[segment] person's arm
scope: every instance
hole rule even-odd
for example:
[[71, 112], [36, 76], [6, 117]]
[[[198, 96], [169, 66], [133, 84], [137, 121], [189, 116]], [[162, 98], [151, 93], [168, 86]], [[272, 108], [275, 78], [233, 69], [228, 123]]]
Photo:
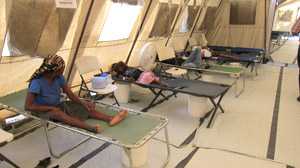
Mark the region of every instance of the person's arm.
[[34, 93], [28, 92], [26, 97], [25, 104], [25, 110], [39, 112], [47, 112], [53, 110], [55, 110], [57, 107], [52, 106], [40, 105], [34, 103], [34, 100], [36, 96]]
[[93, 107], [94, 109], [94, 107], [93, 103], [82, 100], [76, 95], [73, 92], [67, 84], [65, 84], [62, 88], [64, 93], [66, 93], [69, 98], [73, 101], [79, 104], [82, 104], [86, 109], [90, 111]]

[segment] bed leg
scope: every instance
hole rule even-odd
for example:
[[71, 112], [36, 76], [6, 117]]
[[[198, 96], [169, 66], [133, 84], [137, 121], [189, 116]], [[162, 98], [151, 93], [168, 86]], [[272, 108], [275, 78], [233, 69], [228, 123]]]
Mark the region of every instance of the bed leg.
[[169, 139], [167, 126], [164, 128], [165, 132], [165, 137], [166, 143], [167, 153], [167, 157], [165, 161], [166, 162], [164, 162], [162, 167], [166, 167], [169, 162], [170, 158], [171, 150], [170, 151], [170, 146]]
[[217, 111], [220, 107], [221, 112], [224, 113], [224, 109], [222, 108], [221, 104], [220, 104], [222, 100], [224, 95], [225, 95], [226, 91], [223, 95], [221, 95], [217, 103], [211, 98], [209, 98], [212, 103], [214, 106], [214, 111], [213, 109], [212, 114], [209, 122], [207, 126], [207, 128], [210, 128], [213, 121], [215, 117]]
[[117, 98], [116, 98], [114, 93], [112, 93], [113, 98], [114, 98], [115, 102], [119, 107], [120, 105], [118, 101]]
[[124, 150], [128, 158], [129, 164], [129, 168], [132, 168], [133, 164], [133, 159], [131, 153], [130, 148], [124, 148]]
[[[237, 98], [244, 92], [245, 88], [245, 81], [246, 83], [245, 75], [243, 75], [243, 76], [236, 79], [235, 86], [235, 90], [236, 94], [235, 92], [235, 97]], [[242, 88], [239, 92], [238, 89], [238, 81], [239, 79], [242, 80]]]
[[42, 125], [44, 129], [45, 134], [48, 147], [49, 153], [50, 153], [52, 157], [57, 158], [63, 157], [62, 156], [76, 148], [87, 141], [91, 139], [91, 137], [86, 138], [82, 140], [82, 141], [75, 145], [71, 148], [64, 151], [59, 154], [55, 154], [54, 151], [53, 146], [51, 144], [49, 137], [48, 127], [47, 122], [42, 120], [41, 123], [42, 121]]

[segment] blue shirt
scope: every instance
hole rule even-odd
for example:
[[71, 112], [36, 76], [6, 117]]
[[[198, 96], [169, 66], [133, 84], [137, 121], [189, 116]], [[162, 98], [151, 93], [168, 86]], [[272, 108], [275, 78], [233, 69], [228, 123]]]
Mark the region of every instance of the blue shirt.
[[41, 105], [46, 105], [55, 106], [59, 104], [60, 103], [60, 99], [61, 89], [65, 84], [66, 83], [64, 77], [61, 75], [56, 78], [55, 78], [53, 82], [51, 83], [42, 76], [36, 79], [33, 79], [29, 85], [29, 92], [37, 95], [34, 101], [34, 103]]

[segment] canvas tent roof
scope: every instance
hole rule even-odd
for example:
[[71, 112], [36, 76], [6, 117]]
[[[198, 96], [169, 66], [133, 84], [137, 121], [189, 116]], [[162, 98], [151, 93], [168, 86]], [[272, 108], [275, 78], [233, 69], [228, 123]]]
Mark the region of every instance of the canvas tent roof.
[[[266, 48], [267, 44], [268, 25], [267, 20], [270, 7], [275, 5], [266, 0], [191, 0], [187, 1], [181, 0], [98, 0], [89, 1], [77, 0], [77, 10], [55, 8], [54, 0], [37, 1], [33, 0], [17, 0], [10, 4], [6, 4], [13, 1], [0, 0], [0, 21], [1, 25], [0, 30], [0, 53], [2, 53], [7, 33], [10, 35], [11, 49], [15, 46], [21, 53], [21, 57], [2, 57], [0, 68], [1, 76], [8, 75], [12, 76], [21, 70], [21, 68], [27, 65], [26, 69], [22, 69], [23, 77], [9, 81], [0, 81], [0, 95], [15, 89], [9, 84], [18, 83], [20, 87], [26, 87], [28, 78], [42, 60], [38, 58], [26, 60], [35, 54], [41, 56], [53, 53], [61, 54], [67, 63], [66, 76], [70, 77], [69, 82], [75, 85], [79, 83], [79, 76], [73, 64], [76, 58], [87, 56], [97, 56], [107, 71], [111, 64], [117, 61], [125, 61], [134, 66], [138, 65], [139, 59], [139, 51], [144, 44], [150, 41], [157, 47], [164, 46], [171, 46], [177, 51], [181, 51], [187, 48], [188, 42], [191, 38], [200, 45], [216, 45], [255, 48]], [[246, 17], [253, 17], [252, 23], [238, 23]], [[28, 19], [20, 19], [18, 24], [18, 17], [23, 18], [35, 13], [34, 21]], [[239, 18], [231, 17], [234, 12], [240, 14]], [[11, 12], [15, 13], [11, 19], [6, 14]], [[11, 71], [3, 73], [6, 69], [11, 69]], [[24, 10], [25, 5], [29, 8]]]

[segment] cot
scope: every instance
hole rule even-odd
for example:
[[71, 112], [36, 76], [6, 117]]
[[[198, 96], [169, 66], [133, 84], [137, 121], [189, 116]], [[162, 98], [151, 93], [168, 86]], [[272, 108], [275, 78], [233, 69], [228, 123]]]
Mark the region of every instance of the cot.
[[208, 98], [214, 107], [208, 112], [212, 113], [210, 120], [207, 126], [209, 128], [211, 125], [216, 113], [219, 108], [223, 114], [224, 110], [221, 105], [221, 102], [224, 96], [227, 92], [231, 86], [231, 85], [220, 84], [203, 81], [197, 80], [191, 80], [180, 78], [169, 77], [161, 76], [160, 79], [162, 82], [167, 84], [167, 86], [162, 85], [158, 84], [142, 84], [135, 81], [129, 80], [113, 77], [116, 82], [126, 82], [130, 84], [134, 84], [139, 86], [150, 90], [154, 95], [154, 97], [150, 103], [144, 108], [140, 111], [147, 111], [151, 108], [168, 100], [172, 97], [177, 95], [179, 93], [185, 94], [197, 97], [201, 97]]
[[[129, 164], [132, 165], [133, 158], [131, 157], [130, 150], [135, 148], [139, 148], [156, 135], [160, 130], [164, 129], [166, 144], [167, 152], [167, 156], [164, 162], [163, 167], [168, 163], [170, 155], [170, 150], [167, 126], [168, 121], [165, 117], [154, 115], [142, 113], [131, 109], [127, 109], [129, 113], [128, 117], [124, 121], [117, 125], [110, 128], [107, 123], [97, 120], [89, 119], [85, 122], [96, 124], [99, 124], [104, 130], [100, 134], [96, 134], [85, 130], [67, 125], [63, 123], [57, 122], [32, 115], [31, 112], [24, 110], [24, 106], [25, 98], [27, 90], [22, 90], [17, 92], [16, 92], [0, 98], [0, 107], [4, 108], [29, 117], [38, 120], [40, 120], [44, 129], [47, 141], [49, 151], [52, 156], [58, 158], [62, 156], [68, 152], [74, 149], [81, 144], [92, 138], [102, 141], [108, 142], [115, 145], [122, 147], [127, 155], [129, 159]], [[59, 154], [56, 154], [52, 145], [49, 138], [49, 132], [47, 125], [50, 124], [59, 127], [87, 136], [87, 138], [82, 141], [75, 146]], [[98, 102], [96, 102], [96, 108], [101, 111], [109, 114], [113, 114], [120, 110], [120, 107], [106, 104]]]
[[[200, 66], [196, 67], [181, 66], [177, 65], [169, 64], [161, 62], [159, 62], [160, 68], [163, 73], [167, 73], [167, 71], [170, 67], [174, 67], [180, 69], [184, 69], [190, 72], [192, 71], [202, 73], [219, 74], [228, 75], [236, 80], [231, 84], [234, 85], [235, 85], [235, 96], [237, 97], [241, 95], [245, 89], [246, 82], [244, 72], [244, 68], [240, 67], [229, 66], [213, 64], [201, 64]], [[240, 79], [242, 83], [242, 87], [240, 91], [238, 89], [238, 82]], [[202, 76], [201, 75], [196, 78], [194, 79], [198, 79]], [[188, 77], [189, 79], [189, 74]]]

